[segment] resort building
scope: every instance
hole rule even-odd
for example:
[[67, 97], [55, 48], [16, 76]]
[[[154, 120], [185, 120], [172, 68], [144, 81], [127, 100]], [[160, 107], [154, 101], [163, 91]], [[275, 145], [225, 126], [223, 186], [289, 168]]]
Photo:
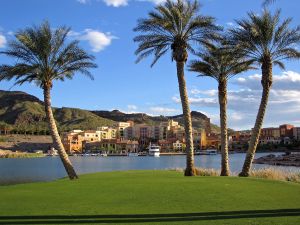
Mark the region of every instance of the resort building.
[[262, 128], [261, 131], [260, 137], [263, 139], [279, 139], [281, 135], [280, 134], [280, 130], [281, 129], [272, 127], [270, 128]]
[[97, 133], [99, 137], [99, 141], [101, 141], [103, 139], [116, 139], [117, 137], [117, 130], [113, 128], [105, 126], [101, 126], [103, 127], [98, 127], [96, 133]]
[[293, 137], [293, 130], [294, 126], [289, 124], [283, 124], [285, 125], [281, 125], [279, 126], [280, 132], [280, 136], [283, 137], [291, 137], [289, 138]]
[[[168, 122], [163, 122], [157, 125], [139, 124], [135, 124], [131, 121], [125, 122], [118, 122], [112, 127], [103, 126], [96, 129], [98, 130], [89, 130], [85, 131], [79, 130], [75, 130], [63, 134], [63, 142], [66, 149], [69, 153], [93, 150], [102, 150], [117, 151], [122, 150], [129, 152], [141, 151], [147, 149], [150, 143], [156, 143], [160, 145], [163, 151], [185, 151], [185, 132], [184, 127], [179, 125], [179, 123], [173, 120], [169, 120]], [[207, 139], [205, 129], [193, 129], [193, 135], [194, 149], [197, 150], [207, 148]], [[211, 140], [210, 145], [215, 145]]]
[[[133, 127], [134, 126], [134, 122], [133, 121], [130, 121], [126, 122], [118, 122], [116, 125], [116, 137], [119, 139], [129, 139], [128, 136], [133, 137], [133, 133], [127, 132], [125, 131], [128, 129]], [[133, 130], [131, 129], [130, 129], [131, 131]]]
[[62, 142], [67, 153], [81, 153], [82, 151], [82, 146], [84, 139], [82, 133], [72, 132], [68, 133], [64, 133], [63, 135]]
[[174, 141], [170, 140], [160, 140], [159, 139], [158, 144], [160, 147], [161, 152], [169, 152], [173, 151], [174, 144], [173, 146]]
[[300, 127], [294, 127], [293, 130], [293, 136], [296, 140], [300, 141]]
[[80, 133], [83, 137], [84, 140], [88, 142], [93, 142], [102, 140], [101, 139], [101, 137], [99, 133], [98, 133], [94, 130], [89, 130], [85, 131], [81, 133]]
[[220, 136], [216, 134], [209, 134], [208, 136], [207, 134], [206, 141], [206, 147], [209, 148], [217, 149], [217, 151], [220, 147]]

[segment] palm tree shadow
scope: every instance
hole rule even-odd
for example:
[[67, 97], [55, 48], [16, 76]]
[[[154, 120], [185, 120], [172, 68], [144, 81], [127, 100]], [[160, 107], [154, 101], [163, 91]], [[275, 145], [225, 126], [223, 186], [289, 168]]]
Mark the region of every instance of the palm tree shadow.
[[238, 211], [216, 212], [187, 213], [158, 214], [150, 214], [106, 215], [62, 215], [18, 216], [0, 216], [0, 224], [10, 225], [11, 224], [94, 224], [109, 223], [114, 224], [131, 223], [142, 223], [146, 222], [149, 223], [160, 222], [164, 223], [173, 222], [186, 222], [191, 221], [214, 220], [239, 219], [244, 218], [257, 218], [280, 217], [285, 217], [300, 216], [300, 209], [280, 209], [276, 210], [256, 210]]

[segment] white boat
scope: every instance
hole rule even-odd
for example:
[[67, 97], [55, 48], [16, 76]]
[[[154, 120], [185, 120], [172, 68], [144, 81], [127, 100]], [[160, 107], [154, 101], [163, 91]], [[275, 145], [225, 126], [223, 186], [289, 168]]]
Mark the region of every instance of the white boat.
[[138, 153], [134, 152], [129, 152], [128, 155], [130, 157], [134, 157], [139, 156]]
[[149, 152], [149, 156], [159, 157], [160, 155], [160, 147], [157, 145], [152, 145], [151, 142], [148, 148]]

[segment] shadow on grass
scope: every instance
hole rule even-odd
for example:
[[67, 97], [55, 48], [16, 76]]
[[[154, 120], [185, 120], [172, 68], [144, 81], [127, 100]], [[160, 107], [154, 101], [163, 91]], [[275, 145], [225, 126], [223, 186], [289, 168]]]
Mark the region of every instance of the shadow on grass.
[[148, 223], [161, 222], [165, 223], [170, 222], [181, 222], [208, 220], [220, 220], [233, 219], [254, 218], [283, 217], [300, 216], [300, 209], [279, 209], [277, 210], [258, 210], [238, 211], [216, 212], [190, 213], [157, 214], [145, 214], [111, 215], [63, 215], [31, 216], [0, 216], [0, 224], [50, 224], [93, 224], [110, 223], [114, 224], [123, 223], [141, 223], [145, 222]]

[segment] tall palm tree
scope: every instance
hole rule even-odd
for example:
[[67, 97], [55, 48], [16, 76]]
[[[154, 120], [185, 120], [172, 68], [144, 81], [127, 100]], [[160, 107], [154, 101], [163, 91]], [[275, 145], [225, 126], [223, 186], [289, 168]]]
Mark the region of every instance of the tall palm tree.
[[67, 38], [70, 28], [65, 27], [61, 27], [53, 31], [47, 21], [38, 26], [34, 26], [20, 30], [15, 34], [16, 40], [9, 42], [7, 50], [0, 52], [17, 60], [13, 65], [0, 65], [0, 80], [15, 80], [15, 84], [20, 85], [26, 82], [33, 82], [43, 89], [46, 116], [48, 121], [51, 134], [63, 164], [70, 179], [76, 179], [78, 177], [67, 155], [59, 135], [58, 131], [51, 107], [51, 99], [50, 92], [55, 80], [63, 81], [66, 79], [72, 79], [77, 71], [93, 78], [88, 69], [97, 67], [93, 62], [94, 57], [88, 54], [78, 46], [78, 41], [72, 41], [66, 44]]
[[249, 18], [236, 21], [239, 26], [240, 27], [230, 30], [230, 37], [229, 37], [231, 45], [236, 48], [237, 51], [245, 55], [248, 59], [255, 60], [255, 62], [261, 66], [262, 76], [261, 83], [263, 88], [261, 101], [253, 131], [251, 137], [248, 150], [240, 176], [249, 176], [249, 174], [252, 163], [259, 139], [261, 129], [267, 105], [269, 94], [272, 84], [272, 71], [273, 65], [278, 65], [281, 69], [285, 69], [283, 61], [287, 59], [299, 59], [300, 53], [296, 48], [296, 44], [299, 44], [300, 40], [300, 26], [293, 28], [289, 28], [292, 18], [285, 19], [281, 24], [280, 19], [280, 11], [276, 11], [273, 16], [268, 10], [265, 9], [260, 16], [254, 13], [248, 13]]
[[263, 0], [262, 6], [263, 5], [265, 7], [275, 2], [277, 0]]
[[221, 151], [222, 155], [221, 164], [221, 176], [229, 176], [230, 172], [228, 158], [228, 145], [227, 122], [227, 83], [229, 79], [238, 74], [247, 70], [251, 69], [250, 65], [253, 63], [251, 60], [246, 61], [240, 56], [239, 56], [229, 49], [224, 45], [211, 45], [206, 45], [205, 51], [197, 54], [199, 59], [191, 61], [189, 65], [189, 70], [199, 73], [201, 77], [210, 77], [214, 79], [218, 82], [218, 93], [220, 112], [221, 139]]
[[186, 176], [192, 176], [195, 174], [194, 167], [194, 162], [192, 128], [192, 124], [184, 74], [184, 67], [188, 57], [188, 51], [195, 53], [191, 42], [199, 43], [203, 43], [210, 39], [215, 37], [216, 32], [220, 29], [214, 25], [214, 18], [203, 16], [199, 14], [199, 6], [198, 1], [189, 1], [179, 0], [175, 1], [171, 0], [167, 0], [164, 4], [156, 6], [154, 11], [149, 12], [148, 18], [138, 20], [138, 24], [134, 31], [143, 33], [134, 38], [134, 41], [139, 43], [138, 49], [134, 52], [138, 55], [137, 62], [152, 54], [154, 55], [154, 60], [151, 65], [152, 66], [166, 53], [171, 49], [172, 55], [172, 60], [176, 60], [178, 82], [184, 119], [187, 157], [187, 163], [185, 173]]

